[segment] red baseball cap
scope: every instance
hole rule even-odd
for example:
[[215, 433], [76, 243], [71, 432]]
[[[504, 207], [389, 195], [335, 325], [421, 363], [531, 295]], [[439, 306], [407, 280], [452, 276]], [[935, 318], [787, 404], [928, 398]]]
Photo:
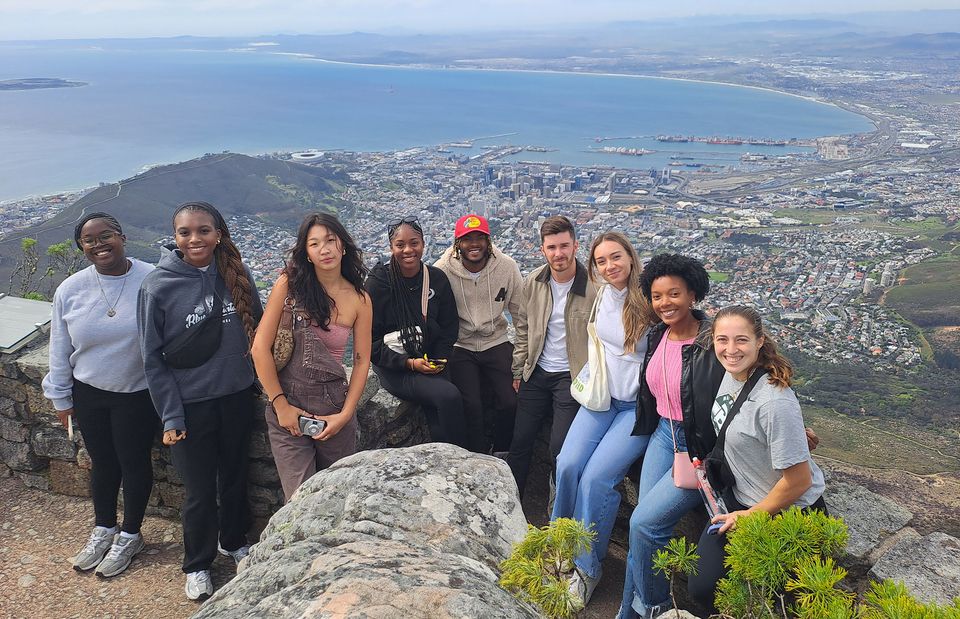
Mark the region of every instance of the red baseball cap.
[[478, 231], [483, 233], [489, 236], [489, 225], [486, 219], [481, 216], [473, 214], [468, 214], [457, 220], [455, 228], [455, 240], [471, 232]]

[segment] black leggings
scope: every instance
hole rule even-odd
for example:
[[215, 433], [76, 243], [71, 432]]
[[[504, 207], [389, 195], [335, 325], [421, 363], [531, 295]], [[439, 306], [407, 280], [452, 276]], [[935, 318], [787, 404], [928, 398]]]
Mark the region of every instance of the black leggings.
[[[726, 576], [729, 570], [724, 564], [726, 553], [726, 534], [708, 534], [709, 522], [702, 532], [697, 547], [697, 553], [700, 557], [697, 564], [697, 573], [688, 578], [688, 592], [691, 599], [703, 607], [711, 610], [714, 615], [717, 611], [714, 604], [715, 591], [718, 581]], [[732, 492], [728, 491], [724, 493], [724, 502], [729, 512], [749, 509], [737, 501]], [[817, 510], [827, 513], [826, 504], [821, 496], [815, 503], [802, 511]]]
[[254, 397], [252, 389], [248, 388], [241, 391], [210, 400], [184, 404], [186, 436], [171, 447], [174, 465], [184, 483], [185, 497], [181, 514], [184, 542], [183, 573], [189, 573], [209, 569], [217, 554], [217, 545], [232, 552], [247, 544], [246, 533], [251, 525], [247, 490], [249, 447], [254, 417]]
[[466, 448], [466, 429], [461, 394], [455, 385], [449, 380], [447, 370], [440, 374], [430, 375], [408, 370], [395, 370], [374, 366], [374, 370], [380, 380], [381, 386], [397, 398], [420, 405], [425, 413], [432, 441], [445, 442]]
[[92, 462], [91, 485], [96, 525], [112, 529], [117, 523], [117, 499], [122, 482], [124, 515], [122, 529], [126, 533], [139, 533], [153, 485], [151, 450], [159, 425], [159, 420], [147, 390], [130, 393], [117, 393], [102, 390], [75, 380], [73, 390], [74, 415]]

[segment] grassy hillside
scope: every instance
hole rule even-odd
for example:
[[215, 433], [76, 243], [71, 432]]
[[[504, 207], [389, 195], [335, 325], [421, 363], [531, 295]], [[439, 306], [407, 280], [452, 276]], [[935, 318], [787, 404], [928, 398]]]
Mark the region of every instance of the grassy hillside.
[[[156, 252], [153, 243], [157, 237], [171, 234], [171, 213], [180, 202], [203, 200], [212, 203], [229, 219], [231, 215], [246, 215], [293, 227], [298, 224], [304, 213], [314, 210], [324, 210], [336, 213], [350, 208], [350, 204], [337, 197], [350, 178], [338, 170], [228, 153], [223, 153], [171, 165], [157, 167], [137, 176], [98, 188], [28, 234], [38, 239], [42, 248], [72, 237], [75, 222], [86, 212], [103, 211], [113, 214], [121, 221], [128, 239], [128, 251], [131, 255], [155, 258]], [[0, 241], [0, 281], [5, 283], [20, 251], [21, 234], [14, 234]]]

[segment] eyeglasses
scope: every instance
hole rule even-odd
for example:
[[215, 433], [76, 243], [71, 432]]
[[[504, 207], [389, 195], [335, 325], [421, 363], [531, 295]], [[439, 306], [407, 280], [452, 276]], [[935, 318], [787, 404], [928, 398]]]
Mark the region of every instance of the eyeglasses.
[[95, 237], [84, 237], [79, 240], [82, 246], [90, 248], [97, 245], [111, 242], [113, 239], [122, 236], [118, 231], [107, 230]]
[[387, 224], [388, 235], [392, 235], [395, 230], [400, 226], [404, 224], [411, 225], [415, 230], [420, 231], [422, 230], [420, 225], [416, 216], [406, 216], [399, 219], [391, 220]]

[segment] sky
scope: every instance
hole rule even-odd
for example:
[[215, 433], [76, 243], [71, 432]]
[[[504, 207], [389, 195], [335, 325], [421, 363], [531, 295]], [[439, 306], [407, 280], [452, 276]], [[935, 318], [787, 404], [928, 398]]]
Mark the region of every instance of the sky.
[[957, 0], [775, 0], [715, 0], [711, 2], [676, 2], [644, 0], [0, 0], [0, 40], [75, 38], [134, 37], [191, 35], [206, 36], [249, 36], [265, 34], [327, 34], [359, 31], [385, 33], [429, 33], [486, 30], [540, 29], [586, 23], [643, 20], [704, 15], [792, 15], [959, 8]]

